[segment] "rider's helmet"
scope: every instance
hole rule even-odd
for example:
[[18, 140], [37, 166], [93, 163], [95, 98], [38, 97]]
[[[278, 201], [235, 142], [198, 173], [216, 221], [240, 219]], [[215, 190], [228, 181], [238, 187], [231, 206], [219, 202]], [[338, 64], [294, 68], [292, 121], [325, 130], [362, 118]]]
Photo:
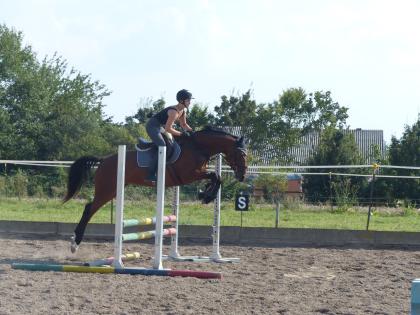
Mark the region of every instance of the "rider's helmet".
[[188, 90], [184, 89], [181, 90], [176, 93], [176, 98], [179, 103], [183, 102], [183, 101], [192, 99], [192, 95]]

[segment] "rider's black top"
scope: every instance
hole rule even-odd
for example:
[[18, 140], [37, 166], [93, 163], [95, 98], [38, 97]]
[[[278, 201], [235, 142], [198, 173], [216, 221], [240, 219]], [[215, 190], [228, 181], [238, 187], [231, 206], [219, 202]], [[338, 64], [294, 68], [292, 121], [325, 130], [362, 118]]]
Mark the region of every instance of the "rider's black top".
[[[171, 106], [164, 108], [164, 109], [152, 116], [152, 118], [154, 118], [158, 120], [161, 125], [166, 125], [166, 124], [168, 117], [168, 111], [172, 109], [173, 110], [177, 110], [175, 111], [179, 112], [175, 106]], [[185, 112], [184, 110], [180, 117], [185, 114]]]

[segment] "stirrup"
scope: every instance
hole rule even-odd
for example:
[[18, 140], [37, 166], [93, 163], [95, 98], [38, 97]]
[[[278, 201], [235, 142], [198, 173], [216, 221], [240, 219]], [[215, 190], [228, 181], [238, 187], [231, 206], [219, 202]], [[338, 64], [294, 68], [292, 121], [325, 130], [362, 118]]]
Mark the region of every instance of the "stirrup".
[[146, 181], [155, 182], [157, 181], [157, 177], [154, 173], [153, 175], [148, 175], [145, 179]]

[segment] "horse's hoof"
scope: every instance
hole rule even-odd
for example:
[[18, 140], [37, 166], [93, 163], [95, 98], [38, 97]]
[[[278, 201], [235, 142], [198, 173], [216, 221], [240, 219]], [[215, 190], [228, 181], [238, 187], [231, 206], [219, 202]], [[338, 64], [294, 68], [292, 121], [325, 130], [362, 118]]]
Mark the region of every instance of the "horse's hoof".
[[215, 198], [211, 196], [205, 196], [202, 201], [203, 204], [207, 204], [214, 200]]
[[76, 242], [75, 240], [75, 236], [74, 234], [71, 238], [71, 244], [70, 248], [72, 253], [74, 253], [78, 250], [79, 246]]

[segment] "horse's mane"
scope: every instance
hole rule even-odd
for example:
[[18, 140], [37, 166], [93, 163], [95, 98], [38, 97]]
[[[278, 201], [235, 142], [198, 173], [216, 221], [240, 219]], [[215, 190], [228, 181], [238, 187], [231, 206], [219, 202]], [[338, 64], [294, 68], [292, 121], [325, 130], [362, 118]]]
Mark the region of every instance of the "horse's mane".
[[212, 126], [207, 125], [209, 126], [205, 126], [202, 130], [197, 131], [197, 133], [214, 133], [227, 136], [230, 136], [236, 139], [238, 138], [238, 137], [234, 135], [227, 132], [221, 128]]
[[236, 142], [238, 147], [244, 149], [242, 150], [246, 150], [246, 146], [244, 140], [243, 142], [243, 137], [239, 137], [227, 132], [221, 128], [207, 125], [209, 126], [205, 126], [202, 130], [200, 130], [195, 133], [202, 133], [219, 135], [228, 136], [232, 137]]

